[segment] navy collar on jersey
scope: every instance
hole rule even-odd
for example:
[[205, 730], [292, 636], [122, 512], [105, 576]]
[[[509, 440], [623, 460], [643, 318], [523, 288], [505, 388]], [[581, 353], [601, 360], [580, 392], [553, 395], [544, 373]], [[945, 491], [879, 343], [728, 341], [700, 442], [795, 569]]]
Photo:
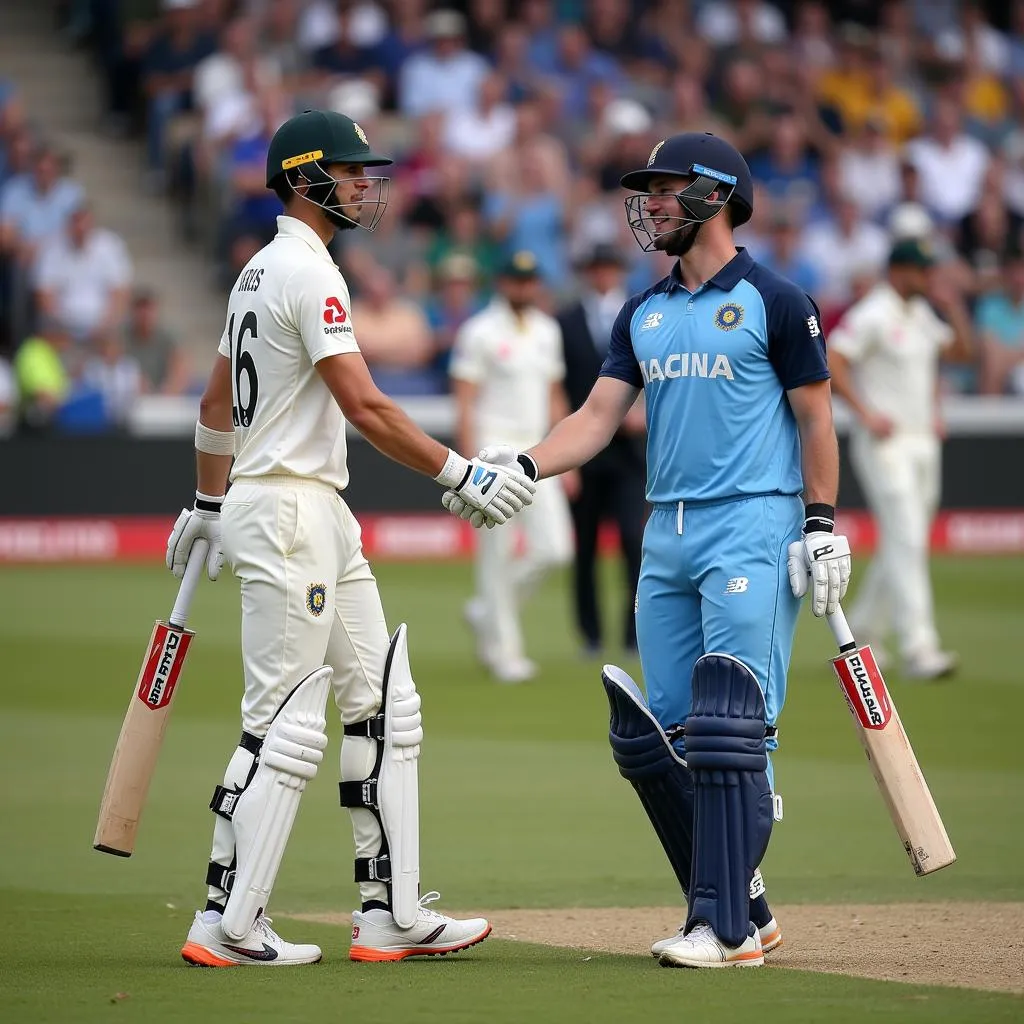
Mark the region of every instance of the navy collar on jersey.
[[[701, 287], [714, 286], [723, 291], [730, 291], [749, 273], [754, 261], [745, 247], [738, 247], [737, 254]], [[666, 280], [666, 291], [671, 292], [677, 288], [688, 290], [681, 277], [679, 260], [676, 260]]]

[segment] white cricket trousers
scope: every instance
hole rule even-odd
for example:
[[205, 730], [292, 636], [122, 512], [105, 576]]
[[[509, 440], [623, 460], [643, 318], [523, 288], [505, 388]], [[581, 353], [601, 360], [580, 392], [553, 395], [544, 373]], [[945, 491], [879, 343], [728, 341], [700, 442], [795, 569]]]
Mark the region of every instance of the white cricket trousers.
[[930, 528], [938, 505], [941, 480], [941, 445], [938, 438], [930, 434], [895, 434], [881, 441], [859, 430], [851, 437], [850, 459], [879, 530], [879, 543], [849, 614], [853, 632], [882, 639], [894, 625], [902, 656], [912, 659], [922, 653], [937, 650], [940, 644], [935, 625], [929, 564]]
[[[324, 482], [289, 476], [238, 478], [230, 488], [221, 511], [224, 558], [241, 582], [241, 641], [244, 684], [241, 712], [243, 730], [262, 739], [283, 699], [306, 675], [325, 664], [332, 666], [334, 698], [344, 724], [355, 723], [376, 714], [380, 707], [383, 673], [390, 641], [376, 581], [362, 550], [359, 524], [339, 494]], [[345, 781], [367, 779], [375, 762], [376, 740], [359, 737], [344, 737], [341, 753], [341, 778]], [[370, 810], [350, 809], [357, 857], [377, 856], [380, 846], [380, 831]], [[233, 827], [219, 816], [216, 821], [212, 861], [228, 865], [234, 856]], [[254, 759], [240, 746], [228, 767], [224, 786], [243, 786]], [[362, 899], [387, 899], [383, 882], [360, 883]]]
[[[560, 481], [553, 478], [538, 482], [533, 502], [508, 524], [476, 531], [476, 588], [485, 613], [484, 648], [481, 652], [492, 665], [521, 660], [525, 655], [519, 612], [521, 604], [533, 591], [550, 569], [567, 564], [571, 560], [573, 547], [571, 518], [566, 497]], [[523, 549], [521, 556], [516, 553], [520, 543]]]

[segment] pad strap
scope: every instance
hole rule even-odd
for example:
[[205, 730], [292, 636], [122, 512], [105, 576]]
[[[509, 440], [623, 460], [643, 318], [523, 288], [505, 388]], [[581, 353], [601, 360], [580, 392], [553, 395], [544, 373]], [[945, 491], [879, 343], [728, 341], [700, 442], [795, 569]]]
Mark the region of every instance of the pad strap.
[[226, 787], [222, 785], [216, 785], [209, 807], [216, 814], [228, 821], [232, 820], [238, 799], [251, 782], [256, 772], [258, 765], [258, 760], [263, 743], [263, 739], [243, 730], [238, 745], [249, 753], [253, 755], [254, 760], [244, 783], [238, 787]]
[[378, 789], [378, 780], [374, 778], [363, 780], [339, 782], [340, 798], [340, 806], [348, 808], [363, 808], [379, 812]]
[[368, 738], [383, 741], [385, 734], [385, 717], [382, 713], [364, 720], [344, 725], [344, 736]]
[[355, 858], [354, 879], [355, 883], [375, 881], [390, 884], [392, 880], [392, 873], [390, 857], [386, 853], [377, 857], [369, 858]]
[[236, 858], [233, 857], [230, 865], [226, 867], [215, 862], [209, 862], [206, 880], [206, 884], [220, 889], [229, 895], [234, 884], [237, 863]]

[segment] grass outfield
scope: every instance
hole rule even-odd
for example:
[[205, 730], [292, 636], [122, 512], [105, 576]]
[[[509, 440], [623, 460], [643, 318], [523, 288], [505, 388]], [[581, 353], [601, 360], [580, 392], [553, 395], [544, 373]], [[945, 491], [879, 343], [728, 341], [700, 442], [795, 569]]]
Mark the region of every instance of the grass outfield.
[[[7, 925], [0, 940], [0, 1014], [12, 1021], [288, 1021], [349, 1012], [370, 1019], [432, 1021], [621, 1021], [698, 1006], [714, 1021], [749, 1020], [751, 994], [786, 1020], [860, 1020], [865, 1013], [892, 1020], [1020, 1020], [1024, 1001], [1013, 996], [917, 987], [784, 970], [703, 973], [659, 970], [651, 959], [557, 950], [493, 939], [458, 958], [374, 969], [346, 962], [347, 934], [342, 928], [278, 920], [286, 936], [322, 943], [327, 961], [316, 968], [286, 972], [194, 972], [175, 959], [194, 907], [201, 900], [210, 829], [209, 796], [238, 734], [238, 594], [231, 578], [202, 586], [192, 614], [197, 633], [133, 859], [107, 858], [90, 850], [95, 814], [109, 757], [153, 617], [169, 609], [174, 581], [157, 567], [46, 568], [0, 570], [0, 821], [0, 895]], [[471, 576], [465, 565], [380, 565], [378, 574], [390, 623], [409, 621], [413, 666], [424, 700], [427, 737], [421, 762], [423, 887], [441, 889], [445, 908], [656, 906], [679, 900], [662, 853], [633, 794], [617, 775], [606, 744], [607, 711], [595, 664], [578, 659], [563, 585], [554, 580], [531, 604], [526, 615], [531, 652], [543, 666], [542, 678], [527, 687], [499, 688], [479, 675], [459, 613]], [[949, 558], [935, 563], [939, 616], [944, 640], [961, 654], [964, 668], [954, 684], [910, 684], [890, 672], [891, 688], [959, 854], [958, 864], [927, 879], [915, 879], [884, 811], [828, 665], [831, 643], [827, 628], [806, 615], [797, 641], [775, 775], [787, 809], [764, 866], [773, 903], [1024, 900], [1019, 865], [1024, 829], [1018, 810], [1024, 774], [1018, 741], [1024, 702], [1021, 665], [1024, 560]], [[337, 722], [333, 722], [330, 761], [307, 793], [273, 901], [278, 913], [344, 911], [356, 906], [348, 818], [337, 806]]]

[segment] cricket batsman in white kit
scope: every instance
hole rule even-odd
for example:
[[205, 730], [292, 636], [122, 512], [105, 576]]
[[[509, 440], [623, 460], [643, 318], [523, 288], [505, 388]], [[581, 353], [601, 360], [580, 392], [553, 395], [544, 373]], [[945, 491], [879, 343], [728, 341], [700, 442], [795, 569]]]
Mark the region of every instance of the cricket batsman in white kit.
[[848, 403], [856, 417], [851, 438], [851, 462], [879, 528], [879, 545], [848, 615], [855, 634], [879, 650], [890, 625], [895, 626], [905, 673], [910, 678], [937, 679], [955, 671], [956, 656], [941, 649], [936, 625], [929, 571], [929, 535], [940, 494], [941, 440], [938, 419], [939, 356], [956, 361], [970, 358], [970, 324], [961, 303], [947, 292], [940, 296], [949, 322], [940, 319], [926, 298], [933, 261], [927, 241], [912, 238], [896, 241], [891, 251], [887, 276], [846, 312], [829, 337], [829, 361], [833, 390]]
[[188, 963], [207, 966], [306, 964], [321, 960], [320, 947], [281, 940], [264, 914], [305, 784], [315, 776], [326, 746], [326, 702], [332, 691], [344, 728], [340, 770], [341, 803], [351, 813], [361, 908], [353, 914], [352, 960], [387, 961], [460, 950], [483, 940], [491, 930], [486, 919], [455, 920], [427, 908], [437, 893], [420, 896], [417, 763], [422, 735], [419, 698], [410, 669], [404, 623], [389, 637], [375, 579], [362, 551], [359, 526], [341, 496], [349, 481], [346, 460], [346, 420], [387, 456], [454, 489], [469, 503], [504, 521], [530, 503], [535, 485], [516, 470], [464, 458], [428, 436], [373, 384], [356, 342], [348, 287], [326, 248], [336, 230], [375, 227], [386, 207], [388, 180], [366, 171], [392, 162], [372, 152], [360, 125], [336, 112], [307, 111], [282, 124], [268, 148], [267, 184], [285, 204], [277, 235], [241, 272], [230, 294], [224, 332], [196, 424], [197, 492], [194, 508], [182, 511], [168, 540], [167, 566], [181, 576], [194, 541], [208, 541], [207, 575], [215, 579], [225, 559], [241, 581], [243, 670], [242, 735], [210, 804], [216, 816], [205, 910], [197, 912], [181, 954]]
[[[513, 254], [498, 272], [498, 293], [486, 307], [463, 324], [456, 338], [450, 370], [458, 417], [459, 450], [470, 453], [511, 438], [522, 451], [539, 442], [569, 410], [562, 382], [565, 375], [561, 330], [556, 320], [536, 306], [540, 285], [538, 262], [532, 252], [520, 251]], [[476, 596], [467, 604], [465, 614], [476, 633], [478, 655], [496, 679], [506, 683], [521, 683], [536, 674], [536, 665], [526, 657], [519, 615], [520, 607], [550, 570], [568, 563], [572, 556], [572, 523], [562, 477], [538, 482], [532, 505], [516, 522], [518, 529], [486, 530], [477, 533], [476, 568]], [[522, 557], [515, 557], [520, 533], [524, 542]]]

